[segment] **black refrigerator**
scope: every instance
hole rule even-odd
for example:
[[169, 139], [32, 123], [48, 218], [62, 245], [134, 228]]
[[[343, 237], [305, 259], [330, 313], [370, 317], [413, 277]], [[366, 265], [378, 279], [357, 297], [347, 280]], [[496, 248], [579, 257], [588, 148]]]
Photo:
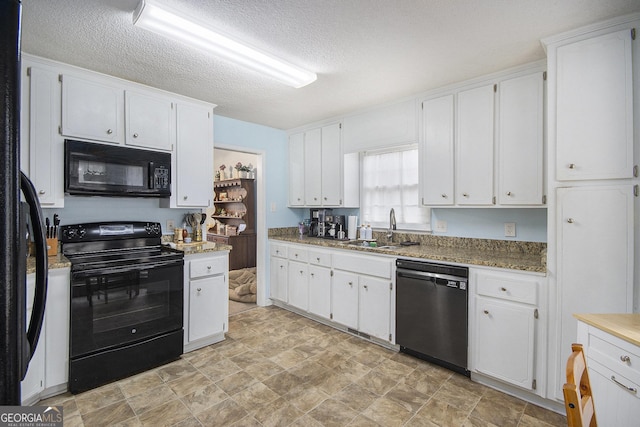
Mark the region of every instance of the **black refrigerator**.
[[[21, 4], [19, 0], [0, 0], [0, 70], [2, 77], [0, 84], [0, 182], [0, 227], [2, 228], [0, 246], [0, 405], [21, 405], [21, 381], [25, 376], [29, 362], [36, 348], [44, 316], [47, 287], [47, 251], [42, 212], [33, 185], [20, 170], [20, 30]], [[28, 243], [31, 239], [35, 244], [36, 283], [31, 319], [26, 319], [26, 279]]]

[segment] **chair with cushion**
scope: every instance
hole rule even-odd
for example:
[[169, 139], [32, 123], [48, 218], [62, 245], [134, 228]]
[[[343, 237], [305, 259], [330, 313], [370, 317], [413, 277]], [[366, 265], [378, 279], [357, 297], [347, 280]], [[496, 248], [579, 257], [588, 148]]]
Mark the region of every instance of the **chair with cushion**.
[[566, 370], [567, 382], [563, 387], [565, 406], [567, 417], [567, 422], [569, 427], [585, 427], [589, 426], [593, 427], [597, 427], [594, 403], [589, 378], [586, 361], [581, 344], [572, 344], [572, 353], [568, 358]]

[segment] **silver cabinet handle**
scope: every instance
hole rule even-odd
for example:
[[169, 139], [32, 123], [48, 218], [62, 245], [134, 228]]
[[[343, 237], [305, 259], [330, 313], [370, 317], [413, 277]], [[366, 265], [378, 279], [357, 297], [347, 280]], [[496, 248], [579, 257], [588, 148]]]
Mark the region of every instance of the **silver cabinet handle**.
[[197, 292], [201, 292], [202, 290], [202, 288], [197, 288]]
[[572, 163], [568, 165], [569, 169], [575, 169], [576, 165]]
[[574, 219], [572, 218], [568, 218], [567, 221], [567, 223], [571, 223], [570, 224], [574, 223]]
[[280, 265], [280, 269], [283, 269], [284, 267], [284, 265]]
[[623, 355], [619, 357], [622, 362], [629, 363], [630, 361], [630, 357], [627, 355]]
[[501, 291], [505, 292], [508, 290], [504, 287], [501, 287]]
[[508, 196], [512, 196], [512, 191], [511, 193], [510, 191], [505, 194]]
[[368, 289], [368, 286], [367, 285], [363, 285], [364, 290], [365, 289]]
[[488, 316], [489, 312], [488, 310], [484, 310], [484, 312], [483, 310], [484, 314], [487, 314]]
[[461, 194], [464, 196], [462, 197], [468, 197], [470, 196], [466, 193]]
[[621, 387], [625, 389], [629, 392], [633, 394], [637, 394], [637, 389], [632, 387], [629, 387], [622, 383], [616, 380], [615, 376], [613, 375], [612, 374], [611, 379], [612, 381]]
[[40, 189], [39, 194], [44, 195], [46, 193], [45, 190], [41, 190]]
[[316, 258], [318, 263], [319, 261], [320, 263], [320, 258], [319, 257]]
[[441, 193], [441, 197], [443, 198], [447, 198], [447, 195], [443, 193], [442, 195]]
[[349, 286], [353, 286], [353, 282], [349, 281], [351, 282], [348, 282]]
[[188, 196], [185, 196], [184, 195], [183, 200], [187, 200]]
[[110, 135], [113, 133], [112, 129], [107, 129], [106, 133]]
[[303, 274], [303, 270], [301, 270], [299, 271], [302, 276]]
[[310, 277], [315, 277], [314, 273], [309, 274], [312, 276]]
[[138, 133], [134, 133], [133, 136], [134, 138], [138, 138], [139, 134], [138, 136]]
[[325, 202], [327, 199], [327, 197], [324, 197]]
[[297, 252], [296, 254], [293, 255], [297, 258], [298, 256]]
[[207, 266], [207, 269], [210, 270], [213, 268], [211, 266]]

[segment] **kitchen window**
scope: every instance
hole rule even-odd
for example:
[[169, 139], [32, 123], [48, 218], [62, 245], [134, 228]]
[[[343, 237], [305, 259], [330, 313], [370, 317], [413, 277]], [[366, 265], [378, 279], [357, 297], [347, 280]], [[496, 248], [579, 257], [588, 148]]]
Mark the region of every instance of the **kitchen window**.
[[430, 231], [430, 209], [420, 206], [419, 189], [419, 181], [418, 150], [416, 144], [402, 147], [395, 147], [385, 150], [370, 151], [363, 153], [362, 162], [362, 187], [361, 214], [363, 223], [371, 224], [371, 227], [389, 229], [389, 215], [391, 207], [395, 210], [397, 229]]

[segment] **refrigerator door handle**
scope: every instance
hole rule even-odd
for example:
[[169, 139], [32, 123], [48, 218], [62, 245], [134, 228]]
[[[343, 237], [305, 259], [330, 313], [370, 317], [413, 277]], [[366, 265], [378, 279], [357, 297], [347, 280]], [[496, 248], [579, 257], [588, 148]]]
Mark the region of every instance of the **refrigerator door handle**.
[[[43, 215], [34, 186], [24, 173], [20, 171], [20, 178], [21, 190], [30, 209], [30, 219], [36, 251], [36, 279], [33, 306], [28, 328], [27, 333], [27, 338], [29, 346], [29, 351], [28, 360], [30, 360], [35, 352], [37, 346], [44, 320], [47, 290], [48, 265], [46, 235], [45, 235]], [[23, 378], [26, 374], [24, 371]]]

